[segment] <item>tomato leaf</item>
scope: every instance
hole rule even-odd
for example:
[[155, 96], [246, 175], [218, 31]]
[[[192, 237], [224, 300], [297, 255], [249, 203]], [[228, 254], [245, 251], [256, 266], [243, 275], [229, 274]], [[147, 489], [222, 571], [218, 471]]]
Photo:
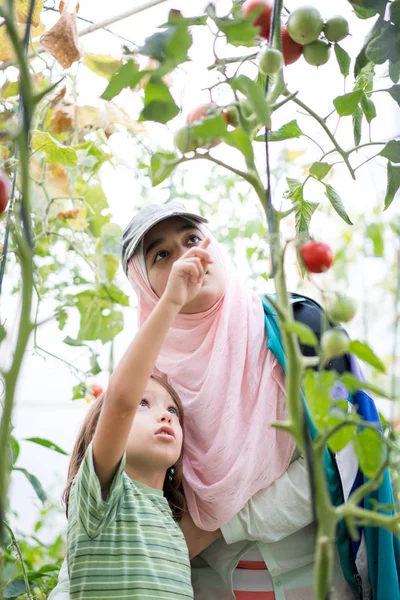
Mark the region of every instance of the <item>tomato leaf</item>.
[[65, 166], [71, 167], [76, 165], [78, 161], [78, 157], [76, 152], [73, 148], [65, 146], [52, 137], [49, 133], [36, 130], [32, 132], [32, 138], [31, 145], [33, 150], [44, 153], [48, 163], [64, 165]]
[[121, 255], [121, 247], [122, 229], [120, 225], [113, 223], [107, 223], [102, 226], [101, 231], [101, 237], [103, 254], [114, 256], [119, 259]]
[[214, 5], [210, 4], [207, 8], [207, 12], [209, 16], [215, 23], [220, 31], [225, 34], [228, 43], [230, 43], [235, 46], [245, 46], [249, 47], [254, 45], [254, 40], [259, 33], [260, 28], [253, 25], [254, 19], [254, 15], [250, 15], [247, 19], [242, 17], [239, 13], [232, 18], [217, 18]]
[[389, 74], [391, 81], [395, 84], [397, 84], [400, 78], [400, 62], [392, 63], [394, 62], [389, 62]]
[[253, 161], [254, 157], [253, 148], [248, 135], [242, 128], [236, 128], [232, 131], [228, 131], [223, 138], [226, 143], [231, 146], [237, 149], [242, 153], [246, 160]]
[[179, 109], [174, 100], [168, 88], [161, 79], [153, 76], [148, 83], [145, 88], [144, 107], [140, 116], [140, 121], [154, 121], [165, 124], [179, 113]]
[[365, 343], [358, 340], [354, 340], [350, 342], [348, 351], [356, 356], [361, 360], [369, 364], [379, 371], [384, 373], [386, 372], [386, 368], [382, 361], [377, 357], [369, 345]]
[[146, 39], [144, 45], [138, 50], [140, 54], [152, 57], [162, 63], [166, 62], [171, 63], [171, 68], [179, 64], [188, 60], [187, 53], [192, 43], [192, 37], [188, 29], [188, 24], [185, 19], [179, 19], [175, 13], [175, 18], [164, 25], [165, 30], [154, 34]]
[[151, 181], [153, 186], [157, 186], [167, 178], [172, 172], [175, 168], [178, 163], [177, 157], [174, 153], [168, 152], [157, 152], [151, 156], [150, 165], [150, 175]]
[[331, 170], [332, 166], [331, 164], [323, 162], [314, 162], [311, 166], [309, 170], [310, 175], [321, 181], [329, 172]]
[[231, 85], [233, 89], [239, 91], [246, 96], [254, 111], [262, 124], [266, 126], [269, 130], [270, 126], [270, 108], [266, 100], [263, 88], [243, 74], [238, 77], [231, 79]]
[[42, 503], [45, 503], [47, 499], [47, 496], [40, 482], [37, 477], [25, 469], [20, 467], [14, 467], [14, 471], [18, 471], [25, 475], [28, 480], [32, 486], [38, 497]]
[[76, 384], [73, 388], [73, 393], [72, 400], [76, 400], [84, 398], [86, 393], [86, 388], [84, 384], [82, 383], [78, 383], [80, 384]]
[[124, 88], [134, 89], [147, 72], [148, 71], [139, 71], [138, 65], [132, 60], [128, 60], [111, 78], [107, 87], [101, 96], [102, 99], [109, 101], [119, 94]]
[[400, 141], [392, 140], [387, 143], [383, 149], [379, 154], [394, 163], [400, 163]]
[[361, 99], [363, 91], [358, 89], [354, 91], [338, 97], [334, 99], [333, 103], [337, 112], [339, 116], [347, 116], [352, 115], [355, 111]]
[[326, 191], [326, 195], [328, 198], [332, 206], [337, 213], [347, 224], [352, 225], [353, 224], [349, 217], [347, 213], [340, 197], [334, 188], [330, 185], [322, 182], [325, 187]]
[[365, 475], [370, 478], [374, 477], [382, 464], [385, 456], [385, 451], [384, 442], [381, 433], [368, 428], [361, 431], [356, 435], [353, 441], [354, 447], [359, 463], [360, 468]]
[[285, 328], [288, 332], [296, 334], [302, 344], [309, 346], [316, 347], [318, 346], [318, 341], [316, 336], [312, 329], [306, 325], [302, 323], [294, 321], [290, 321], [285, 323]]
[[95, 54], [89, 53], [84, 53], [84, 65], [99, 76], [103, 77], [109, 81], [117, 70], [119, 70], [122, 66], [122, 61], [116, 59], [110, 55]]
[[360, 107], [357, 107], [355, 111], [352, 116], [353, 126], [353, 133], [355, 146], [359, 145], [361, 139], [362, 127], [363, 113]]
[[[343, 421], [344, 416], [348, 419], [347, 410], [347, 401], [339, 400], [337, 401], [332, 399], [332, 390], [334, 389], [337, 375], [333, 372], [324, 371], [322, 372], [316, 372], [310, 369], [307, 369], [304, 381], [304, 387], [307, 403], [318, 430], [325, 433]], [[341, 429], [329, 438], [328, 443], [329, 448], [334, 452], [338, 452], [346, 446], [355, 435], [355, 427], [348, 426]]]
[[31, 438], [24, 438], [25, 441], [28, 441], [42, 446], [64, 455], [68, 456], [68, 453], [66, 452], [57, 445], [49, 440], [42, 438], [37, 437], [33, 437]]
[[372, 241], [373, 247], [374, 255], [378, 257], [384, 257], [384, 225], [381, 223], [370, 223], [366, 230], [366, 237]]
[[15, 579], [4, 588], [3, 593], [3, 598], [8, 600], [16, 598], [23, 595], [27, 592], [25, 585], [24, 579]]
[[397, 103], [400, 107], [400, 85], [394, 85], [390, 88], [389, 88], [386, 90]]
[[337, 43], [335, 43], [334, 48], [336, 57], [341, 73], [346, 78], [349, 74], [349, 69], [351, 61], [350, 57], [346, 51]]
[[384, 205], [384, 211], [390, 206], [394, 199], [394, 198], [400, 187], [400, 167], [393, 166], [389, 161], [387, 167], [387, 185], [385, 198]]
[[221, 114], [215, 114], [205, 118], [198, 122], [198, 124], [193, 124], [191, 128], [192, 130], [192, 135], [197, 138], [212, 138], [223, 137], [227, 133], [226, 122]]
[[[269, 133], [268, 138], [269, 141], [280, 141], [294, 138], [298, 138], [304, 134], [298, 125], [297, 120], [293, 120], [280, 127], [277, 131]], [[259, 141], [264, 141], [264, 135], [256, 138], [258, 142]]]
[[286, 179], [289, 189], [285, 194], [285, 197], [291, 199], [295, 209], [295, 214], [296, 232], [298, 233], [308, 234], [309, 230], [309, 224], [312, 216], [318, 206], [318, 203], [310, 202], [306, 201], [303, 196], [303, 188], [302, 183], [298, 180], [287, 178]]
[[377, 116], [376, 110], [374, 102], [363, 93], [362, 97], [361, 98], [361, 107], [364, 114], [366, 118], [368, 123], [370, 124], [373, 119]]

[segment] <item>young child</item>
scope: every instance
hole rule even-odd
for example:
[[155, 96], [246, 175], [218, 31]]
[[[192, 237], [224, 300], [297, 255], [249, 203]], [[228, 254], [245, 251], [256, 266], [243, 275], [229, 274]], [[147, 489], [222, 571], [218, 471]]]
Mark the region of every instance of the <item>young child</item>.
[[73, 451], [65, 496], [68, 518], [67, 558], [70, 581], [70, 598], [75, 599], [106, 599], [132, 600], [159, 599], [167, 600], [193, 598], [188, 552], [183, 535], [177, 522], [185, 511], [181, 479], [182, 475], [183, 413], [180, 401], [170, 386], [152, 374], [155, 363], [169, 329], [182, 307], [195, 298], [203, 286], [206, 269], [212, 261], [206, 249], [210, 241], [206, 239], [199, 246], [189, 249], [172, 267], [165, 290], [157, 306], [141, 328], [112, 375], [104, 397], [99, 399], [87, 416]]

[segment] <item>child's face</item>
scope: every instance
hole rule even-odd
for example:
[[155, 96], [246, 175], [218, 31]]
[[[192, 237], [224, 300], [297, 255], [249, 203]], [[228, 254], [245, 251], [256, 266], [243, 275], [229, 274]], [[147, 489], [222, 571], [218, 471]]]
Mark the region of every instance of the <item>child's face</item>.
[[150, 379], [143, 397], [135, 416], [128, 439], [127, 448], [127, 461], [133, 466], [154, 470], [165, 470], [176, 463], [181, 453], [183, 437], [182, 428], [180, 424], [178, 408], [168, 392], [161, 384], [154, 379]]
[[[161, 297], [166, 287], [172, 266], [189, 248], [196, 246], [205, 238], [200, 230], [185, 219], [178, 217], [174, 217], [156, 224], [145, 236], [143, 245], [146, 268], [150, 284], [157, 296]], [[201, 290], [197, 296], [189, 303], [183, 307], [182, 313], [196, 313], [205, 311], [212, 307], [222, 295], [224, 290], [224, 277], [218, 262], [214, 260], [214, 263], [207, 266], [207, 270]], [[208, 249], [212, 255], [212, 250]]]

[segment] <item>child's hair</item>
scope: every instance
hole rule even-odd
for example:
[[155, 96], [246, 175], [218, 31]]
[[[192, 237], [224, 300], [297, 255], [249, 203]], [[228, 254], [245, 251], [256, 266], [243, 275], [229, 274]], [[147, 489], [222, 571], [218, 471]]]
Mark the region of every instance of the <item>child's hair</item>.
[[[85, 418], [80, 430], [72, 452], [68, 472], [67, 483], [62, 498], [66, 506], [66, 513], [68, 518], [68, 506], [71, 488], [73, 481], [77, 474], [88, 447], [94, 436], [105, 397], [106, 392], [97, 398], [90, 408]], [[181, 519], [186, 509], [186, 504], [182, 482], [183, 476], [183, 443], [182, 448], [179, 458], [173, 466], [174, 470], [168, 469], [165, 478], [163, 488], [164, 493], [176, 521]], [[179, 421], [183, 431], [183, 407], [180, 398], [167, 381], [156, 375], [150, 376], [162, 385], [170, 395], [178, 407]]]

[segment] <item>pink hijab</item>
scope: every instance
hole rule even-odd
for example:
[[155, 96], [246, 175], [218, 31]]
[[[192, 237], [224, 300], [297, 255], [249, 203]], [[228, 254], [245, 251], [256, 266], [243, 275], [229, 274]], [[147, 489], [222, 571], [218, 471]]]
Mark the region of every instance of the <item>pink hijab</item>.
[[[205, 530], [216, 530], [232, 519], [255, 493], [268, 487], [287, 470], [295, 447], [293, 439], [286, 433], [271, 427], [271, 422], [287, 418], [283, 372], [275, 357], [267, 348], [263, 308], [259, 297], [240, 281], [215, 239], [211, 237], [209, 250], [214, 259], [222, 262], [226, 278], [225, 293], [210, 310], [195, 314], [179, 314], [167, 337], [156, 363], [156, 368], [167, 375], [170, 382], [181, 398], [185, 412], [185, 452], [183, 465], [184, 487], [190, 513], [196, 525]], [[135, 255], [128, 264], [128, 278], [139, 296], [139, 325], [146, 320], [159, 299], [149, 286], [147, 277], [143, 272], [143, 262]]]

